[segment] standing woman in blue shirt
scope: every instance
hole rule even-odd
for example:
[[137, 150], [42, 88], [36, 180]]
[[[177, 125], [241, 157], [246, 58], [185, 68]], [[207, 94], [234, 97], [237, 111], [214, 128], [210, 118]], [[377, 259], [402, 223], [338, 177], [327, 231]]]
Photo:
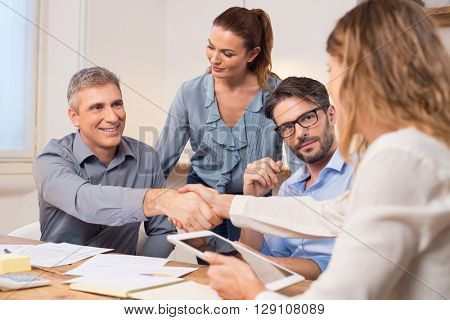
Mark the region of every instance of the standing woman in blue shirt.
[[[264, 116], [264, 104], [267, 97], [280, 80], [271, 70], [271, 52], [273, 45], [273, 34], [269, 16], [261, 9], [249, 9], [238, 7], [231, 7], [215, 18], [206, 48], [206, 55], [210, 65], [207, 72], [191, 80], [184, 82], [178, 91], [171, 106], [164, 128], [157, 142], [156, 148], [159, 153], [164, 175], [168, 176], [178, 161], [189, 139], [194, 153], [191, 159], [191, 164], [187, 180], [187, 184], [198, 183], [217, 189], [219, 193], [242, 194], [243, 186], [243, 174], [247, 164], [265, 157], [270, 157], [277, 160], [281, 159], [282, 141], [275, 133], [273, 122]], [[226, 220], [212, 231], [232, 240], [239, 240], [240, 229], [232, 225], [230, 221]]]

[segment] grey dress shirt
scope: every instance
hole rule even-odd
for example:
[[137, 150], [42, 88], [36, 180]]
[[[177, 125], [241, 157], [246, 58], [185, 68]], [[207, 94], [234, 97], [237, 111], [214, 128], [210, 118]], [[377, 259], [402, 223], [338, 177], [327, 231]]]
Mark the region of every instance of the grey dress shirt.
[[174, 247], [166, 241], [167, 234], [176, 233], [175, 229], [165, 216], [156, 216], [147, 220], [143, 212], [142, 203], [148, 188], [163, 188], [165, 184], [157, 152], [145, 144], [124, 136], [116, 155], [107, 167], [97, 158], [83, 141], [78, 131], [58, 140], [51, 140], [35, 161], [33, 173], [38, 190], [39, 204], [40, 208], [41, 240], [55, 242], [66, 242], [76, 244], [112, 248], [120, 253], [135, 254], [140, 223], [145, 220], [145, 230], [149, 237], [145, 246], [145, 255], [166, 257]]

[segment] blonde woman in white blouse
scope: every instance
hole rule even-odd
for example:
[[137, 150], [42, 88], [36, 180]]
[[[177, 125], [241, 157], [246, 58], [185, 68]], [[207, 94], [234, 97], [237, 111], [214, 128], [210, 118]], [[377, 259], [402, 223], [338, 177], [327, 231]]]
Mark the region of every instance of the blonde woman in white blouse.
[[[286, 237], [337, 237], [335, 248], [327, 270], [311, 286], [307, 292], [295, 298], [310, 299], [379, 299], [390, 298], [413, 299], [448, 299], [450, 295], [450, 95], [450, 62], [435, 27], [420, 6], [411, 1], [376, 0], [362, 3], [340, 19], [328, 40], [330, 79], [329, 90], [338, 110], [340, 152], [349, 160], [350, 144], [357, 142], [357, 152], [366, 151], [358, 166], [351, 191], [334, 201], [318, 202], [306, 197], [260, 198], [226, 195], [218, 195], [215, 191], [199, 186], [188, 185], [183, 189], [197, 192], [224, 218], [231, 218], [234, 225]], [[211, 264], [208, 272], [211, 287], [217, 290], [222, 297], [230, 299], [283, 298], [279, 294], [267, 291], [248, 266], [236, 258], [210, 254], [208, 259]]]

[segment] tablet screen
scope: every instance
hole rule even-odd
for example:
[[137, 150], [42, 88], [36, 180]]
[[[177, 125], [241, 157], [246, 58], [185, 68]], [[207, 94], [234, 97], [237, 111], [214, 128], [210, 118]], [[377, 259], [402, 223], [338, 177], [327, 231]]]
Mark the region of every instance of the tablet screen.
[[215, 252], [226, 255], [238, 256], [250, 265], [255, 273], [264, 284], [270, 283], [290, 276], [293, 274], [282, 269], [263, 259], [258, 254], [244, 250], [236, 244], [236, 246], [215, 236], [208, 236], [204, 237], [200, 237], [183, 240], [180, 241], [202, 252], [208, 251]]
[[181, 241], [193, 247], [202, 252], [209, 251], [232, 256], [240, 254], [230, 243], [218, 237], [212, 236], [207, 236], [205, 237], [200, 237], [183, 240]]

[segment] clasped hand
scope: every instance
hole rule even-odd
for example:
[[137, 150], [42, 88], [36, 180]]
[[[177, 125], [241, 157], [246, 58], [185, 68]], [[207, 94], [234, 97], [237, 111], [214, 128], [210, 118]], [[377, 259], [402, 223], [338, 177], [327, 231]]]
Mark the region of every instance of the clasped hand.
[[196, 193], [191, 191], [197, 190], [197, 188], [185, 188], [179, 192], [171, 189], [151, 189], [146, 193], [143, 206], [145, 215], [149, 217], [161, 214], [167, 215], [170, 221], [182, 229], [188, 231], [208, 230], [220, 224], [223, 219], [213, 207], [208, 202], [209, 188], [204, 188], [207, 192], [203, 190], [203, 196], [199, 195], [200, 191]]
[[[182, 214], [175, 216], [169, 215], [169, 220], [180, 229], [189, 232], [189, 231], [208, 230], [221, 223], [223, 218], [219, 208], [216, 203], [217, 202], [216, 198], [219, 194], [216, 190], [197, 184], [191, 184], [183, 187], [178, 190], [180, 197], [183, 196], [183, 202], [186, 196], [190, 196], [195, 201], [192, 203], [181, 203], [182, 207]], [[204, 228], [198, 228], [199, 225]]]

